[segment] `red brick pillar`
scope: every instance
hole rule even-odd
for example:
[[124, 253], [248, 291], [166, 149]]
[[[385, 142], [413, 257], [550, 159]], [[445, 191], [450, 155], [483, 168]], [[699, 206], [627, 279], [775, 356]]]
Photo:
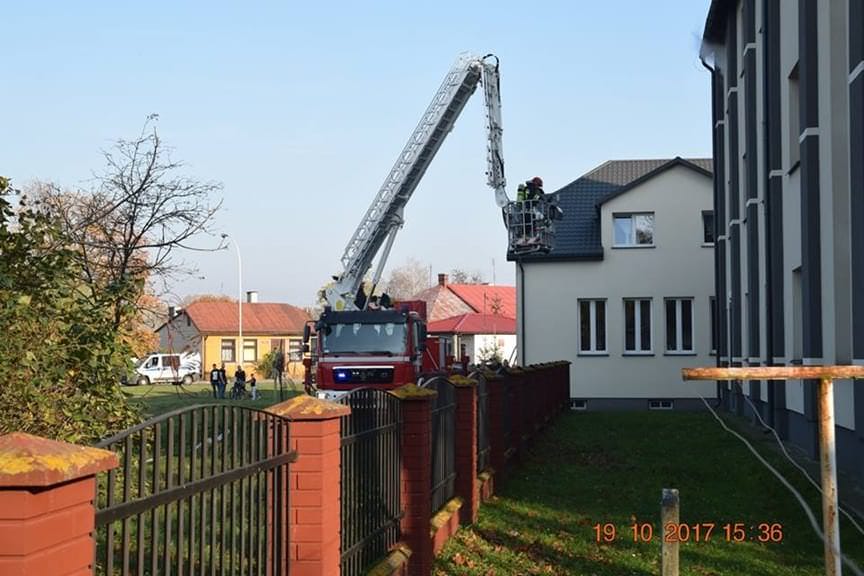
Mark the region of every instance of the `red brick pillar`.
[[477, 380], [455, 376], [450, 379], [454, 387], [456, 398], [456, 427], [455, 450], [456, 471], [455, 490], [456, 495], [464, 501], [460, 511], [460, 518], [461, 524], [471, 524], [476, 522], [479, 509], [480, 497], [477, 465], [478, 467], [478, 409]]
[[95, 546], [93, 537], [95, 514], [93, 499], [96, 492], [95, 475], [118, 466], [118, 460], [114, 452], [53, 441], [23, 433], [13, 433], [0, 437], [0, 574], [22, 576], [89, 576], [93, 570]]
[[430, 534], [432, 514], [431, 504], [432, 474], [432, 441], [431, 412], [437, 392], [410, 383], [393, 391], [394, 395], [400, 399], [403, 423], [401, 449], [402, 453], [401, 496], [404, 513], [401, 524], [402, 536], [412, 552], [408, 567], [408, 575], [426, 576], [431, 573], [433, 558], [433, 543]]
[[341, 454], [340, 447], [341, 417], [350, 414], [350, 407], [302, 395], [271, 407], [267, 411], [290, 419], [290, 446], [298, 453], [296, 462], [290, 465], [289, 497], [290, 547], [290, 566], [292, 576], [338, 575], [340, 570], [341, 548]]

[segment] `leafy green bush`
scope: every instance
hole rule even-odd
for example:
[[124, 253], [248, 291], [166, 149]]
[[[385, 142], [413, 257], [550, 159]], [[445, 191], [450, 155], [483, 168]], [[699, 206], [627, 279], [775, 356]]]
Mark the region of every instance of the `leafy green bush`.
[[[103, 300], [88, 293], [70, 249], [58, 226], [45, 213], [21, 200], [15, 210], [4, 195], [8, 188], [8, 181], [0, 179], [0, 336], [0, 433], [20, 431], [72, 442], [86, 443], [123, 429], [139, 419], [139, 415], [127, 402], [117, 383], [116, 375], [124, 371], [129, 352], [112, 326], [112, 308], [100, 304]], [[133, 291], [136, 287], [127, 282], [108, 286], [105, 300], [121, 291]]]

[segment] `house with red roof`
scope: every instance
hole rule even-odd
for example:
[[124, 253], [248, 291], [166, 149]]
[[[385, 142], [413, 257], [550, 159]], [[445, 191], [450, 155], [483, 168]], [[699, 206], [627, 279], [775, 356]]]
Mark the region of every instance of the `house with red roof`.
[[302, 339], [304, 326], [310, 319], [309, 313], [302, 309], [285, 303], [262, 303], [257, 301], [257, 292], [247, 292], [247, 299], [242, 304], [242, 342], [240, 342], [239, 327], [240, 303], [227, 301], [201, 301], [192, 303], [185, 309], [169, 307], [169, 319], [156, 330], [160, 338], [160, 348], [167, 353], [198, 352], [202, 360], [202, 369], [208, 371], [214, 363], [218, 365], [224, 363], [230, 375], [241, 362], [247, 371], [252, 368], [271, 350], [280, 349], [285, 355], [287, 372], [293, 376], [302, 375], [303, 344]]
[[503, 360], [513, 361], [516, 347], [516, 291], [514, 286], [503, 286], [483, 284], [451, 284], [447, 274], [439, 274], [436, 285], [414, 296], [412, 300], [424, 300], [427, 305], [428, 333], [440, 337], [446, 356], [467, 356], [471, 363], [487, 358], [496, 351]]

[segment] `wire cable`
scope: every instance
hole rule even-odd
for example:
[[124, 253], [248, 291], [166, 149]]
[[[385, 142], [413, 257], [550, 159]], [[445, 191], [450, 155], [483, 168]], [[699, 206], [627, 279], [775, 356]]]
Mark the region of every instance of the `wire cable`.
[[[805, 468], [791, 457], [775, 429], [767, 424], [762, 417], [759, 411], [747, 394], [743, 395], [745, 399], [750, 406], [762, 426], [771, 432], [784, 455], [791, 464], [800, 471], [809, 482], [822, 495], [823, 491], [820, 485], [813, 479]], [[859, 533], [864, 534], [864, 529], [847, 510], [838, 505], [838, 510], [846, 517]]]
[[[730, 428], [710, 405], [705, 398], [700, 396], [703, 403], [722, 427], [725, 430], [745, 444], [752, 454], [794, 495], [804, 511], [809, 521], [812, 528], [820, 538], [824, 545], [825, 541], [824, 534], [819, 526], [815, 516], [809, 506], [799, 492], [769, 463], [764, 458], [752, 445], [745, 437]], [[864, 572], [853, 561], [847, 557], [839, 550], [835, 548], [834, 553], [839, 555], [842, 560], [852, 571], [857, 576], [864, 576]]]

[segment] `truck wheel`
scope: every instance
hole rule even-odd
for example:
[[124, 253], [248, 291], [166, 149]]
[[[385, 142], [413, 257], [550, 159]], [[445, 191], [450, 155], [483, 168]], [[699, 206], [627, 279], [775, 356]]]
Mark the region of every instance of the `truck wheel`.
[[190, 374], [188, 374], [183, 377], [182, 382], [185, 385], [191, 385], [194, 381], [194, 377]]
[[141, 376], [135, 381], [136, 385], [142, 386], [140, 385], [149, 385], [150, 381], [149, 377], [145, 376]]

